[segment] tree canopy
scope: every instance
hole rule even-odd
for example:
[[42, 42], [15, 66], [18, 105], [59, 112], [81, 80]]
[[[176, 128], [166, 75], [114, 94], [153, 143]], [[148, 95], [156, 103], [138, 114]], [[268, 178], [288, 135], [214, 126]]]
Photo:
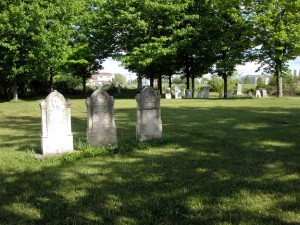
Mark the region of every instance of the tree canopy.
[[50, 2], [46, 0], [11, 1], [3, 0], [0, 4], [0, 95], [10, 96], [13, 87], [19, 86], [20, 90], [30, 90], [37, 92], [41, 89], [48, 92], [52, 85], [52, 79], [58, 72], [81, 77], [84, 87], [86, 80], [90, 77], [94, 70], [101, 68], [101, 64], [105, 58], [112, 57], [121, 60], [124, 66], [141, 77], [150, 78], [152, 86], [154, 77], [160, 80], [164, 75], [170, 78], [174, 74], [181, 74], [186, 77], [186, 86], [190, 89], [190, 79], [194, 88], [193, 79], [209, 72], [217, 73], [224, 81], [224, 97], [227, 92], [227, 77], [233, 74], [236, 66], [250, 60], [258, 60], [267, 72], [275, 75], [277, 79], [277, 96], [282, 97], [282, 74], [287, 65], [288, 60], [293, 59], [300, 54], [300, 0], [247, 0], [243, 1], [199, 0], [147, 0], [143, 1], [133, 0], [97, 0], [93, 1], [77, 0], [55, 0]]

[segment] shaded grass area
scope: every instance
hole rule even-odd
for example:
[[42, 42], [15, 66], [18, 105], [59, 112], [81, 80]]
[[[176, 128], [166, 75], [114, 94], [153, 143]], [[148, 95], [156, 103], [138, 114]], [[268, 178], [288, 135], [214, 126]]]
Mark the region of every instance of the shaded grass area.
[[[300, 106], [298, 98], [263, 99], [197, 100], [161, 100], [164, 139], [158, 141], [138, 143], [135, 139], [135, 108], [136, 104], [134, 100], [116, 100], [116, 123], [119, 143], [108, 150], [98, 149], [90, 150], [90, 154], [73, 153], [69, 155], [36, 160], [33, 155], [39, 148], [40, 122], [38, 101], [0, 103], [0, 224], [300, 224], [300, 167], [299, 160]], [[72, 126], [77, 148], [83, 149], [86, 125], [84, 100], [73, 100], [72, 105]]]

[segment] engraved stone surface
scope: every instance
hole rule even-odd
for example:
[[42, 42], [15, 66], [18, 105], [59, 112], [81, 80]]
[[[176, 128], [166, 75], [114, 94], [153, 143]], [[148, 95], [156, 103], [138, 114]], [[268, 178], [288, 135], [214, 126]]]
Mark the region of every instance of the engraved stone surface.
[[137, 106], [137, 113], [136, 134], [136, 138], [140, 141], [155, 139], [158, 139], [162, 137], [162, 123], [161, 119], [160, 100], [160, 95], [156, 92], [150, 87], [145, 87], [141, 92], [141, 93], [136, 96]]
[[114, 114], [114, 98], [108, 95], [105, 91], [99, 89], [94, 91], [90, 98], [87, 98], [86, 102], [87, 108], [87, 139], [91, 146], [98, 147], [106, 145], [115, 143], [117, 139], [116, 134], [116, 130]]
[[65, 99], [63, 95], [56, 91], [51, 92], [46, 99], [47, 100], [42, 100], [40, 104], [41, 111], [42, 127], [42, 131], [41, 146], [42, 154], [57, 154], [73, 150], [73, 137], [71, 129], [71, 111], [70, 109], [71, 105], [70, 101]]

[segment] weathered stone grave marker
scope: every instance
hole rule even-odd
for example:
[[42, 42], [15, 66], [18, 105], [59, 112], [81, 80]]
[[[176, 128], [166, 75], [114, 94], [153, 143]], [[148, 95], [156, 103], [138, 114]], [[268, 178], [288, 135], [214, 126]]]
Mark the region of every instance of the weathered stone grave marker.
[[264, 97], [264, 98], [268, 97], [267, 90], [263, 89], [265, 90], [262, 90], [262, 97]]
[[150, 87], [146, 87], [136, 96], [137, 106], [137, 113], [136, 134], [136, 138], [140, 141], [155, 139], [158, 139], [162, 137], [162, 123], [161, 118], [160, 99], [160, 95], [156, 92]]
[[256, 95], [254, 95], [258, 98], [261, 98], [261, 91], [260, 90], [256, 90]]
[[181, 99], [182, 98], [182, 94], [181, 90], [179, 86], [175, 86], [175, 99]]
[[87, 139], [91, 146], [96, 147], [105, 146], [103, 145], [111, 144], [115, 143], [117, 139], [116, 134], [116, 130], [114, 114], [114, 98], [108, 95], [105, 91], [99, 89], [94, 91], [90, 98], [87, 98], [86, 102], [87, 108]]
[[202, 98], [202, 91], [198, 91], [197, 96], [197, 98]]
[[73, 150], [73, 137], [71, 129], [71, 105], [70, 101], [65, 99], [63, 95], [56, 91], [51, 92], [46, 99], [47, 100], [42, 100], [40, 104], [41, 112], [42, 127], [41, 148], [42, 154], [57, 154], [62, 153]]
[[190, 99], [194, 96], [192, 96], [193, 91], [188, 89], [186, 89], [185, 92], [185, 98]]
[[238, 97], [239, 95], [243, 95], [242, 90], [242, 84], [238, 84], [237, 87], [237, 93]]
[[165, 98], [168, 99], [172, 99], [171, 88], [167, 88], [165, 94]]
[[202, 96], [206, 99], [210, 98], [209, 97], [209, 95], [210, 87], [204, 87], [204, 96]]

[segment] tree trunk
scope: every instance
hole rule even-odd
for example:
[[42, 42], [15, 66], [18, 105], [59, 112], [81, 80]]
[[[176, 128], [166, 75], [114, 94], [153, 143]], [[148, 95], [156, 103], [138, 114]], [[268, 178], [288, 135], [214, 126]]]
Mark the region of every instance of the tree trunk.
[[282, 65], [280, 61], [276, 61], [275, 64], [275, 68], [276, 84], [276, 89], [277, 97], [283, 97], [283, 86], [282, 69]]
[[53, 82], [54, 70], [52, 66], [50, 69], [50, 76], [49, 87], [49, 91], [52, 92], [53, 90]]
[[227, 99], [227, 85], [228, 81], [227, 76], [225, 73], [223, 76], [222, 74], [222, 77], [224, 81], [224, 98]]
[[138, 90], [142, 90], [142, 78], [140, 74], [138, 72], [137, 76], [138, 82], [138, 88], [137, 86]]
[[158, 79], [158, 90], [161, 96], [162, 94], [162, 76], [159, 76]]
[[171, 81], [172, 75], [170, 73], [169, 78], [169, 88], [171, 88], [172, 84], [172, 79]]
[[154, 79], [153, 74], [150, 74], [150, 78], [149, 76], [150, 80], [150, 87], [154, 88]]
[[191, 79], [192, 81], [192, 98], [194, 98], [195, 82], [194, 81], [195, 79], [193, 75]]
[[83, 93], [86, 93], [86, 77], [87, 76], [83, 75], [82, 79]]

